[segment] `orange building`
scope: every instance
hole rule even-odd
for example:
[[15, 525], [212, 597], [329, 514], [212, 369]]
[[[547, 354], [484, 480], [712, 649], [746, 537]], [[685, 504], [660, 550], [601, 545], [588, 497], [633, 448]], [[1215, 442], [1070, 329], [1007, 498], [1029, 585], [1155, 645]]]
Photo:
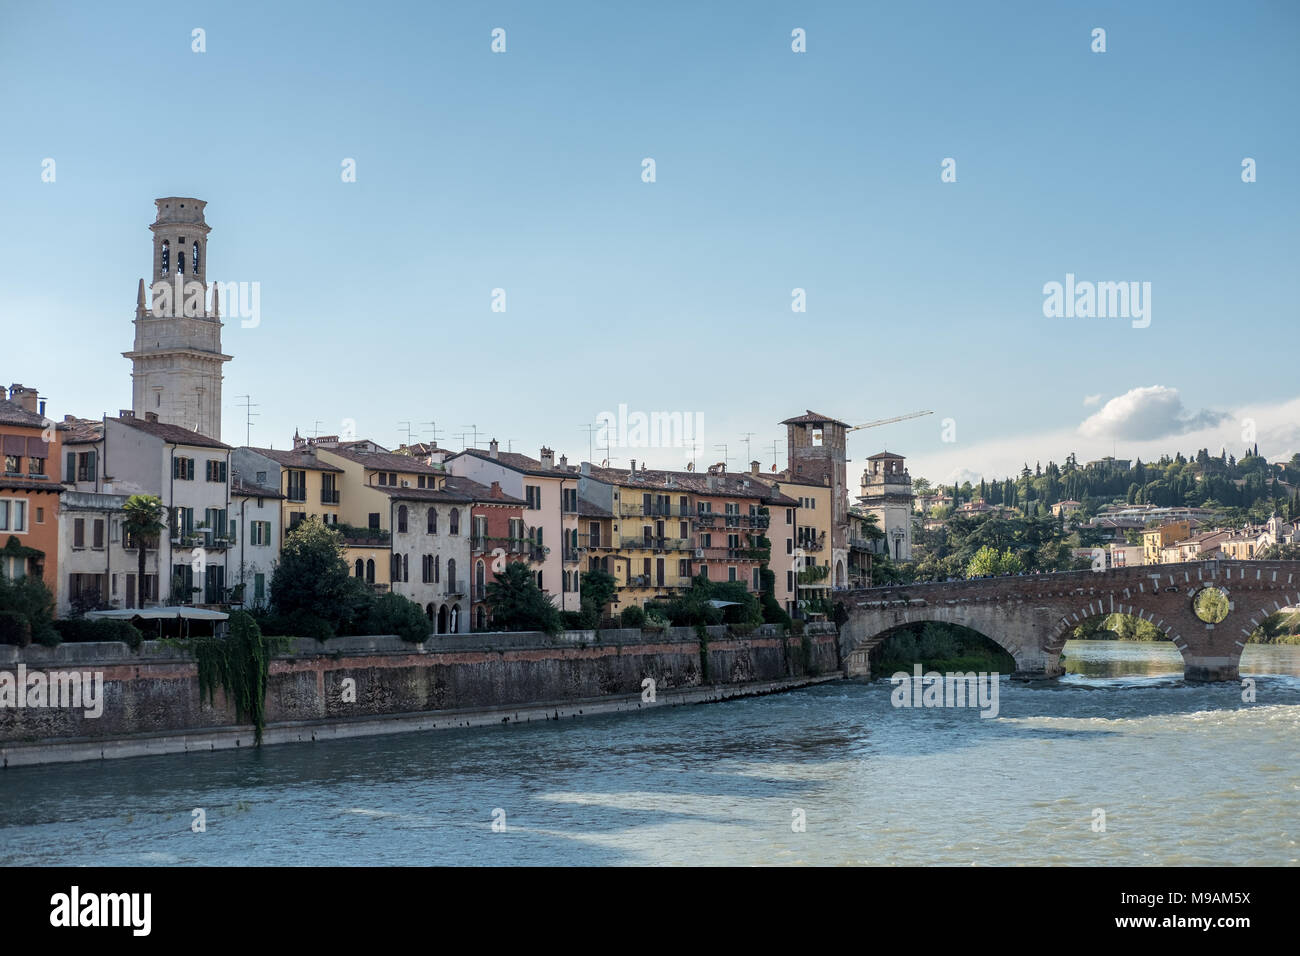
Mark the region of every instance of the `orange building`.
[[7, 390], [0, 385], [0, 451], [4, 456], [4, 467], [0, 477], [0, 573], [12, 580], [34, 574], [41, 576], [53, 594], [58, 592], [59, 497], [64, 489], [56, 477], [60, 453], [58, 432], [44, 414], [44, 405], [35, 390], [15, 383]]

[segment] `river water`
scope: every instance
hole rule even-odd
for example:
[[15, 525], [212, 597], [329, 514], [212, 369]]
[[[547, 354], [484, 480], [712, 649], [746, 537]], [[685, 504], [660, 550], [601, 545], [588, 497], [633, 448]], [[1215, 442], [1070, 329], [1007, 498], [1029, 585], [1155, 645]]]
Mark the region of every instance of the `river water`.
[[[1294, 865], [1300, 857], [1300, 646], [1246, 647], [1241, 673], [1255, 678], [1255, 703], [1246, 703], [1240, 685], [1183, 685], [1179, 653], [1166, 643], [1071, 642], [1066, 649], [1067, 676], [1039, 684], [999, 683], [999, 715], [989, 720], [974, 709], [894, 708], [889, 681], [835, 683], [768, 697], [538, 724], [421, 733], [244, 750], [0, 770], [0, 863], [97, 865], [718, 864], [1209, 864]], [[195, 808], [204, 810], [207, 832], [192, 832]]]

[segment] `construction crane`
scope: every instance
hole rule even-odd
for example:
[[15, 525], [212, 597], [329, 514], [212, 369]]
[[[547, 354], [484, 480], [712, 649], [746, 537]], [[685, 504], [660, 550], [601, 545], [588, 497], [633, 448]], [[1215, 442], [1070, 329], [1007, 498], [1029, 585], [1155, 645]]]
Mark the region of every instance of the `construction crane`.
[[933, 410], [923, 410], [907, 414], [890, 418], [874, 421], [848, 428], [846, 433], [849, 433], [864, 429], [880, 426], [927, 415], [933, 414]]

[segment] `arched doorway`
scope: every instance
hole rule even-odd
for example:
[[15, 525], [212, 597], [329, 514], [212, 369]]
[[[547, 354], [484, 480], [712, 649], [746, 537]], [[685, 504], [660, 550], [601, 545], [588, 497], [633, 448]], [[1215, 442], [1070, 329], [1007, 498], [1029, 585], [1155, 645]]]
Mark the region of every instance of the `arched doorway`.
[[437, 633], [442, 634], [447, 633], [448, 613], [446, 605], [441, 605], [438, 611], [437, 618]]

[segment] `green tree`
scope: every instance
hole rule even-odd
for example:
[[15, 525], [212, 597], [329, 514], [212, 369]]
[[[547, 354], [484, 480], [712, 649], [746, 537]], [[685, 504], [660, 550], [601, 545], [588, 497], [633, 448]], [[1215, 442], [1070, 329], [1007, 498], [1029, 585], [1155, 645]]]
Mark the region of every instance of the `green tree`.
[[[144, 608], [147, 591], [146, 584], [146, 552], [148, 548], [157, 548], [159, 536], [166, 527], [165, 517], [166, 511], [162, 501], [156, 496], [144, 494], [133, 494], [125, 501], [123, 527], [124, 534], [132, 539], [137, 551], [137, 607]], [[161, 568], [159, 574], [161, 586]]]
[[270, 590], [271, 605], [293, 628], [320, 637], [328, 637], [345, 630], [356, 620], [363, 620], [370, 602], [366, 593], [350, 575], [347, 563], [343, 556], [343, 538], [314, 517], [300, 523], [286, 536], [279, 561], [273, 573]]
[[524, 562], [509, 562], [504, 570], [495, 574], [495, 580], [486, 586], [486, 601], [491, 611], [493, 626], [508, 631], [543, 631], [549, 634], [558, 633], [562, 627], [562, 617], [549, 596], [537, 586], [535, 575]]
[[584, 572], [580, 576], [580, 602], [582, 610], [581, 616], [583, 626], [590, 628], [599, 627], [606, 609], [613, 600], [617, 589], [617, 582], [609, 572], [598, 568]]

